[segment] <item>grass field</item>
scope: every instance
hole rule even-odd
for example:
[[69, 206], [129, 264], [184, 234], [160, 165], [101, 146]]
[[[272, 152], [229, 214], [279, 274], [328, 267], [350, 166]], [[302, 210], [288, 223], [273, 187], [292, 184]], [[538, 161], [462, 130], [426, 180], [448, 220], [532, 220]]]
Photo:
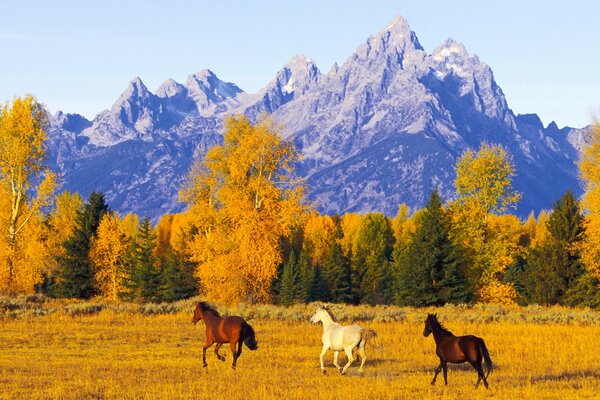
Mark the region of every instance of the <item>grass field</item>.
[[[492, 355], [494, 370], [489, 378], [491, 389], [475, 388], [476, 374], [469, 366], [450, 366], [448, 375], [449, 383], [445, 388], [441, 374], [435, 387], [430, 386], [433, 370], [437, 364], [432, 337], [424, 338], [422, 320], [429, 310], [351, 308], [347, 319], [357, 318], [361, 325], [375, 330], [379, 335], [376, 343], [368, 345], [365, 372], [359, 375], [357, 362], [343, 377], [332, 367], [332, 352], [327, 357], [329, 372], [324, 376], [319, 369], [321, 326], [307, 323], [312, 306], [299, 306], [286, 316], [287, 311], [273, 308], [273, 315], [248, 307], [236, 311], [247, 315], [257, 334], [260, 349], [251, 352], [245, 347], [235, 372], [230, 366], [232, 358], [228, 348], [223, 347], [220, 352], [227, 357], [225, 362], [218, 361], [211, 348], [207, 355], [208, 368], [201, 367], [201, 348], [204, 336], [204, 326], [201, 321], [196, 327], [190, 324], [192, 303], [187, 302], [177, 312], [166, 314], [145, 314], [106, 307], [89, 314], [57, 311], [40, 316], [29, 315], [0, 317], [0, 398], [5, 399], [302, 399], [484, 399], [555, 399], [600, 398], [600, 318], [598, 313], [553, 309], [508, 310], [501, 308], [439, 308], [440, 318], [454, 334], [474, 334], [484, 338]], [[380, 321], [372, 316], [386, 313], [394, 317], [391, 322]]]

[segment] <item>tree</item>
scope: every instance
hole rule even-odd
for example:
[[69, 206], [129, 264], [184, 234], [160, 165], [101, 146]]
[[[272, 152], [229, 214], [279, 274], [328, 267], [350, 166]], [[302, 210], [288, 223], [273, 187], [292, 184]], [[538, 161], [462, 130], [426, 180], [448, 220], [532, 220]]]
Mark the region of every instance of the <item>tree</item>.
[[[352, 303], [355, 299], [355, 293], [352, 284], [352, 271], [349, 259], [344, 255], [341, 245], [336, 239], [330, 247], [323, 265], [323, 275], [328, 285], [330, 292], [331, 301], [341, 303]], [[339, 236], [342, 236], [340, 231]]]
[[129, 254], [128, 259], [129, 266], [125, 278], [124, 288], [125, 287], [123, 296], [127, 299], [143, 302], [155, 300], [158, 295], [159, 283], [159, 272], [157, 269], [157, 260], [154, 254], [156, 243], [156, 239], [150, 219], [146, 216], [139, 226], [137, 234], [132, 243]]
[[[585, 132], [586, 145], [582, 148], [580, 157], [579, 168], [580, 174], [584, 183], [585, 191], [582, 201], [582, 205], [587, 214], [584, 223], [585, 234], [580, 244], [581, 259], [586, 268], [587, 272], [593, 275], [596, 281], [600, 280], [600, 122], [596, 120], [592, 127]], [[588, 279], [589, 283], [593, 279]]]
[[128, 229], [114, 212], [107, 212], [103, 216], [98, 227], [95, 237], [92, 238], [92, 244], [90, 254], [90, 258], [94, 267], [94, 279], [96, 291], [101, 295], [106, 298], [113, 301], [117, 301], [123, 291], [123, 280], [125, 276], [127, 268], [127, 263], [126, 254], [130, 247], [131, 238], [127, 234]]
[[304, 224], [304, 235], [303, 246], [309, 253], [314, 266], [322, 264], [327, 254], [327, 252], [333, 240], [337, 230], [337, 226], [332, 217], [327, 215], [323, 216], [316, 213], [311, 213], [306, 216]]
[[405, 305], [421, 306], [442, 305], [446, 303], [466, 303], [472, 300], [472, 291], [463, 273], [459, 257], [459, 249], [451, 242], [449, 230], [449, 222], [437, 191], [433, 191], [428, 203], [421, 216], [413, 239], [398, 260], [398, 291], [395, 299], [398, 304]]
[[206, 298], [234, 303], [242, 300], [251, 301], [269, 301], [270, 285], [282, 260], [280, 238], [289, 235], [292, 227], [298, 225], [305, 208], [302, 203], [303, 189], [294, 180], [291, 175], [293, 164], [298, 157], [291, 143], [284, 142], [274, 129], [266, 121], [253, 126], [245, 117], [228, 118], [225, 125], [224, 143], [209, 150], [203, 162], [192, 169], [186, 189], [182, 193], [182, 199], [189, 204], [188, 214], [192, 215], [198, 232], [192, 244], [193, 260], [198, 263], [198, 275]]
[[323, 268], [319, 265], [317, 265], [314, 270], [313, 279], [309, 287], [307, 300], [308, 302], [319, 301], [324, 301], [326, 302], [331, 300], [330, 291], [329, 286], [327, 281], [323, 275]]
[[468, 279], [472, 282], [479, 300], [486, 302], [498, 302], [510, 304], [515, 301], [517, 293], [512, 284], [503, 281], [503, 273], [516, 259], [523, 250], [520, 244], [522, 232], [521, 225], [516, 217], [509, 215], [500, 215], [510, 207], [514, 206], [521, 195], [512, 189], [512, 180], [515, 170], [510, 156], [502, 146], [498, 145], [483, 144], [477, 153], [470, 150], [466, 151], [457, 162], [455, 186], [458, 199], [450, 205], [451, 227], [451, 236], [454, 243], [460, 246], [465, 261], [469, 267], [466, 272]]
[[295, 251], [291, 251], [287, 262], [284, 266], [281, 281], [279, 296], [279, 302], [282, 304], [287, 306], [299, 302], [304, 301], [304, 291], [301, 287], [299, 267]]
[[360, 229], [357, 236], [356, 248], [353, 254], [354, 285], [357, 289], [359, 301], [373, 304], [378, 303], [386, 303], [392, 300], [393, 295], [389, 287], [385, 287], [386, 269], [391, 258], [392, 247], [393, 243], [393, 236], [389, 220], [382, 213], [369, 213], [362, 217]]
[[545, 241], [531, 251], [528, 257], [528, 262], [525, 273], [525, 289], [528, 293], [531, 301], [543, 304], [554, 304], [562, 301], [563, 297], [576, 285], [580, 276], [585, 272], [580, 260], [579, 250], [583, 232], [583, 218], [577, 201], [571, 192], [567, 191], [560, 200], [556, 202], [547, 222], [547, 228], [549, 236]]
[[198, 291], [197, 281], [195, 277], [195, 264], [191, 261], [188, 249], [193, 236], [193, 229], [188, 220], [183, 214], [166, 214], [160, 219], [156, 229], [156, 246], [154, 253], [157, 259], [158, 270], [160, 271], [160, 285], [158, 289], [158, 300], [163, 301], [175, 301], [196, 295]]
[[[49, 204], [55, 185], [56, 175], [44, 167], [46, 134], [44, 130], [46, 115], [43, 109], [31, 95], [6, 103], [0, 112], [0, 193], [4, 200], [0, 204], [4, 208], [0, 212], [2, 228], [0, 236], [0, 253], [5, 264], [0, 271], [0, 292], [31, 292], [35, 283], [41, 278], [39, 261], [33, 265], [29, 262], [21, 262], [24, 250], [35, 237], [25, 237], [24, 233], [28, 224], [36, 219], [41, 220], [41, 209]], [[18, 285], [19, 277], [25, 278], [25, 285]], [[29, 278], [37, 276], [32, 284]], [[27, 268], [21, 272], [19, 268]]]
[[109, 209], [102, 193], [92, 192], [82, 210], [77, 213], [76, 224], [73, 230], [73, 235], [63, 243], [65, 254], [58, 257], [59, 269], [57, 295], [63, 297], [88, 298], [95, 294], [94, 281], [94, 268], [89, 256], [92, 239], [95, 235], [101, 220], [104, 215]]
[[501, 213], [516, 203], [521, 195], [512, 189], [512, 179], [515, 174], [515, 168], [507, 151], [500, 145], [493, 145], [484, 143], [476, 153], [471, 150], [465, 151], [457, 162], [455, 186], [459, 201], [463, 203], [474, 203], [482, 210], [485, 216], [490, 213]]

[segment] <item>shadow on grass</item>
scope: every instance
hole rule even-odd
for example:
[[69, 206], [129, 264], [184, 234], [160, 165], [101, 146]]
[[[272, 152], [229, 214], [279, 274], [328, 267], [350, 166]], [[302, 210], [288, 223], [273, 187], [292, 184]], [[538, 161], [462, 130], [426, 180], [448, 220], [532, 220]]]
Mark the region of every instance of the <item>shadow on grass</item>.
[[600, 379], [600, 370], [583, 370], [579, 371], [571, 371], [560, 374], [546, 374], [538, 376], [531, 376], [531, 383], [536, 383], [550, 381], [555, 381], [576, 380], [584, 378], [589, 378]]

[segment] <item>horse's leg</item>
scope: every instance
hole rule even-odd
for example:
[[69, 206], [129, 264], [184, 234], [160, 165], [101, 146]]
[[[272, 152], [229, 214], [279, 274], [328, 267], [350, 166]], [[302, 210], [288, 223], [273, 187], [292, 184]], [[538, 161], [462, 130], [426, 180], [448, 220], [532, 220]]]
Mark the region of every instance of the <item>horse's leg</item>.
[[326, 373], [326, 371], [324, 367], [324, 357], [327, 352], [329, 348], [329, 346], [324, 344], [320, 356], [320, 363], [321, 369], [323, 373]]
[[436, 381], [438, 375], [442, 368], [442, 363], [440, 360], [440, 363], [436, 369], [435, 368], [433, 380], [431, 381], [431, 385], [434, 385]]
[[478, 373], [478, 380], [476, 386], [477, 387], [480, 381], [483, 380], [485, 388], [489, 390], [489, 386], [483, 370], [483, 368], [481, 364], [481, 361], [480, 361], [475, 365], [474, 366]]
[[230, 343], [230, 348], [233, 356], [233, 360], [232, 367], [234, 369], [236, 368], [236, 364], [238, 356], [237, 353], [236, 348], [237, 342], [233, 340], [231, 340]]
[[238, 346], [237, 353], [235, 355], [235, 362], [237, 362], [237, 360], [240, 356], [242, 352], [243, 344], [243, 340], [241, 337], [238, 342]]
[[203, 348], [203, 367], [207, 367], [206, 358], [206, 351], [214, 342], [214, 340], [207, 338], [207, 339]]
[[339, 351], [334, 351], [334, 365], [341, 373], [341, 368], [338, 363], [338, 359]]
[[225, 361], [225, 357], [221, 355], [220, 356], [218, 352], [223, 343], [217, 343], [215, 348], [214, 352], [219, 360], [224, 361]]
[[447, 363], [446, 361], [442, 361], [443, 374], [444, 378], [445, 385], [449, 384], [448, 383], [447, 378]]
[[364, 347], [359, 347], [359, 349], [358, 350], [361, 361], [361, 366], [360, 364], [359, 372], [363, 372], [363, 367], [366, 360], [365, 350]]
[[348, 361], [341, 372], [343, 375], [346, 374], [347, 370], [350, 366], [354, 360], [353, 354], [352, 352], [353, 348], [346, 347], [344, 350], [348, 358]]

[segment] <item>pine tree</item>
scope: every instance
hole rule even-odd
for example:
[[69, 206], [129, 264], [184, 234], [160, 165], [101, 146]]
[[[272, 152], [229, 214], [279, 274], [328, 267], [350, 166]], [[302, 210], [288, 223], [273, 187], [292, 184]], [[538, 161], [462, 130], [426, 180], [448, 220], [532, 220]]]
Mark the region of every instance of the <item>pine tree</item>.
[[194, 274], [194, 264], [181, 255], [170, 249], [167, 253], [158, 259], [160, 274], [159, 279], [160, 283], [157, 295], [157, 300], [170, 302], [190, 297], [197, 293], [197, 283]]
[[420, 219], [420, 223], [412, 241], [398, 261], [399, 282], [396, 297], [396, 302], [401, 305], [425, 306], [434, 305], [442, 305], [448, 302], [455, 303], [468, 302], [472, 296], [458, 262], [458, 251], [449, 239], [449, 229], [442, 203], [437, 191], [434, 191]]
[[549, 237], [541, 244], [529, 252], [525, 274], [524, 285], [530, 301], [542, 304], [555, 304], [561, 302], [562, 298], [577, 284], [579, 278], [585, 271], [581, 263], [577, 245], [581, 240], [583, 232], [583, 218], [577, 201], [571, 192], [567, 191], [560, 200], [555, 203], [552, 213], [547, 222]]
[[354, 273], [354, 284], [358, 293], [358, 298], [360, 302], [373, 304], [378, 303], [385, 303], [392, 293], [384, 290], [383, 280], [386, 276], [385, 269], [385, 263], [390, 260], [392, 251], [393, 236], [389, 220], [382, 213], [371, 213], [364, 216], [361, 220], [361, 225], [358, 235], [356, 245], [356, 251], [353, 255]]
[[154, 250], [156, 246], [156, 236], [153, 231], [152, 225], [150, 219], [145, 217], [139, 227], [137, 235], [134, 239], [129, 255], [129, 262], [128, 275], [125, 281], [124, 285], [126, 289], [123, 296], [127, 299], [139, 301], [151, 301], [156, 300], [158, 294], [159, 280], [159, 274], [156, 267], [157, 261], [154, 255]]
[[326, 302], [331, 300], [330, 289], [327, 281], [323, 275], [323, 268], [317, 265], [314, 270], [313, 279], [310, 286], [307, 301], [311, 302], [316, 301], [324, 301]]
[[302, 301], [309, 301], [311, 288], [313, 284], [315, 277], [315, 271], [318, 266], [313, 266], [313, 261], [309, 255], [309, 254], [304, 248], [300, 251], [300, 255], [297, 259], [299, 275], [298, 285], [299, 289], [300, 297]]
[[304, 300], [304, 294], [300, 284], [300, 277], [298, 261], [295, 252], [291, 250], [288, 261], [284, 266], [281, 280], [281, 284], [279, 298], [280, 303], [286, 306]]
[[350, 303], [354, 302], [355, 296], [352, 284], [352, 271], [350, 262], [344, 254], [341, 246], [337, 240], [331, 245], [324, 263], [323, 270], [323, 275], [328, 284], [331, 295], [331, 302]]
[[59, 257], [58, 262], [60, 268], [57, 291], [58, 297], [82, 298], [86, 299], [94, 295], [94, 277], [92, 265], [89, 255], [91, 247], [91, 240], [95, 233], [103, 216], [109, 209], [102, 193], [92, 192], [82, 210], [78, 211], [76, 219], [76, 224], [71, 237], [64, 242], [63, 246], [65, 251], [64, 255]]

